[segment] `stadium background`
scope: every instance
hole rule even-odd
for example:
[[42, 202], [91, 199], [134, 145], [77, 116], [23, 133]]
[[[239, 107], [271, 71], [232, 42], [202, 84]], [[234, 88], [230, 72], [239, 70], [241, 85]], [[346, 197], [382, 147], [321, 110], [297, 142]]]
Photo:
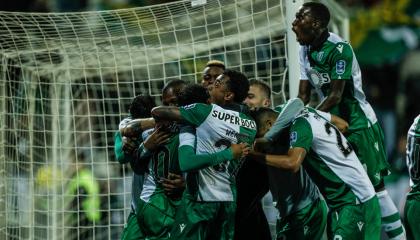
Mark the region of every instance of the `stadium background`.
[[[418, 65], [420, 58], [420, 2], [415, 0], [336, 0], [347, 11], [350, 19], [350, 40], [363, 71], [364, 89], [368, 99], [377, 113], [380, 122], [385, 132], [385, 138], [389, 159], [394, 169], [393, 174], [386, 179], [390, 193], [397, 206], [402, 206], [404, 196], [408, 186], [408, 179], [404, 158], [406, 133], [409, 125], [420, 110], [416, 97], [420, 91], [420, 69]], [[0, 7], [2, 11], [35, 12], [64, 12], [95, 11], [145, 6], [173, 1], [141, 0], [84, 0], [80, 1], [66, 0], [37, 0], [29, 1], [20, 0], [4, 2]], [[108, 192], [103, 196], [102, 206], [106, 209], [111, 209], [108, 213], [103, 213], [101, 217], [107, 225], [104, 237], [114, 239], [118, 236], [122, 229], [121, 224], [126, 220], [128, 201], [119, 195]], [[99, 185], [99, 192], [106, 188], [110, 189], [126, 188], [120, 191], [130, 192], [128, 178], [112, 182], [102, 181], [100, 175], [97, 181]], [[37, 180], [47, 185], [52, 184], [51, 177], [60, 178], [50, 169], [41, 167], [37, 174]], [[24, 239], [27, 234], [24, 229], [18, 227], [13, 230], [5, 229], [1, 225], [2, 231], [9, 231], [8, 236], [20, 236]], [[20, 142], [15, 144], [17, 154], [22, 154], [27, 151], [24, 137]], [[114, 163], [111, 167], [129, 177], [130, 169]], [[25, 184], [20, 175], [13, 178], [18, 182], [15, 191], [25, 191]], [[16, 199], [16, 211], [24, 211], [27, 201]], [[88, 151], [79, 151], [77, 158], [90, 158]], [[129, 100], [121, 102], [121, 108], [126, 110]], [[184, 62], [181, 67], [191, 70], [188, 62]], [[21, 215], [19, 222], [25, 224], [25, 215]], [[98, 170], [105, 167], [97, 165]], [[258, 51], [264, 52], [264, 47]], [[90, 137], [85, 134], [82, 138]], [[98, 174], [99, 170], [92, 174]]]

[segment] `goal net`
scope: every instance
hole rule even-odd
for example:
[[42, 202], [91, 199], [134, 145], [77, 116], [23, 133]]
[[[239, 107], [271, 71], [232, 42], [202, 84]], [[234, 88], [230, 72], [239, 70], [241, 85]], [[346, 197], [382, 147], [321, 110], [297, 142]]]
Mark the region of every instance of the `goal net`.
[[108, 11], [69, 13], [22, 13], [0, 12], [0, 235], [0, 239], [118, 239], [130, 211], [132, 173], [129, 167], [121, 165], [116, 161], [113, 151], [113, 137], [120, 120], [128, 115], [128, 106], [135, 95], [144, 94], [155, 96], [158, 104], [162, 86], [170, 79], [179, 78], [192, 82], [201, 82], [201, 72], [208, 60], [221, 60], [230, 68], [242, 71], [251, 79], [265, 80], [272, 87], [274, 103], [282, 103], [288, 96], [286, 45], [285, 0], [212, 0], [203, 5], [193, 6], [189, 0], [147, 7]]

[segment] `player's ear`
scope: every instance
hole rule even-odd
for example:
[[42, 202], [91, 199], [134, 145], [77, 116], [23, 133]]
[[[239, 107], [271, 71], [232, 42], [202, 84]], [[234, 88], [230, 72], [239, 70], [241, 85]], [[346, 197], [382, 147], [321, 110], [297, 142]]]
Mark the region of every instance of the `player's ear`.
[[234, 93], [230, 91], [227, 91], [225, 94], [224, 100], [227, 101], [233, 101], [234, 97]]
[[321, 22], [318, 20], [313, 20], [312, 25], [312, 27], [317, 29], [321, 28]]
[[271, 119], [267, 119], [265, 122], [267, 126], [267, 129], [270, 129], [274, 123]]
[[263, 107], [270, 107], [271, 103], [270, 99], [266, 98], [267, 99], [264, 99], [263, 103]]

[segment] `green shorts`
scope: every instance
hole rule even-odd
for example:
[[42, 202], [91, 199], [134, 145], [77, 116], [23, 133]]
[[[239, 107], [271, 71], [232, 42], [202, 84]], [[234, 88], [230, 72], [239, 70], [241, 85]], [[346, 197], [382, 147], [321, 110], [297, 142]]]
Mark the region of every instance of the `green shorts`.
[[420, 239], [420, 229], [419, 225], [420, 221], [420, 194], [418, 195], [408, 195], [406, 201], [404, 211], [404, 220], [406, 232], [407, 239], [409, 240]]
[[328, 239], [339, 240], [343, 239], [348, 240], [358, 240], [362, 239], [367, 240], [376, 240], [380, 239], [381, 233], [381, 214], [378, 200], [376, 196], [363, 203], [355, 205], [347, 205], [337, 210], [333, 210], [329, 212], [327, 229]]
[[383, 177], [389, 175], [390, 166], [387, 160], [386, 149], [385, 151], [383, 132], [379, 124], [380, 123], [374, 123], [370, 128], [364, 129], [351, 133], [346, 136], [348, 140], [351, 144], [354, 150], [360, 161], [366, 170], [369, 178], [373, 185], [376, 186], [383, 181]]
[[138, 205], [137, 212], [137, 220], [140, 227], [147, 239], [165, 239], [169, 238], [169, 234], [175, 219], [175, 214], [180, 201], [173, 200], [169, 198], [163, 193], [159, 193], [151, 196], [149, 202], [144, 202], [143, 200], [139, 200]]
[[327, 206], [324, 200], [318, 199], [316, 201], [302, 209], [284, 218], [277, 220], [276, 228], [277, 236], [277, 240], [299, 240], [303, 239], [312, 240], [320, 240], [324, 233], [327, 222]]
[[145, 239], [145, 237], [139, 226], [135, 213], [132, 211], [129, 215], [127, 222], [125, 225], [121, 238], [121, 240], [134, 240]]
[[191, 199], [188, 194], [184, 194], [181, 205], [178, 209], [176, 216], [176, 219], [171, 232], [171, 239], [182, 239], [184, 240], [189, 239], [193, 240], [200, 239], [212, 239], [229, 240], [234, 238], [235, 213], [236, 207], [236, 202], [199, 202]]

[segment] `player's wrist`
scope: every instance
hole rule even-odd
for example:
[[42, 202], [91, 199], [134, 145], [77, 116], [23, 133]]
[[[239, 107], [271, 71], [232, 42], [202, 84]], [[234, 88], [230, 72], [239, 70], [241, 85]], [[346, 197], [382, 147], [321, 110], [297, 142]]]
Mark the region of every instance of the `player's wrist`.
[[143, 142], [139, 148], [141, 148], [141, 155], [146, 156], [150, 155], [151, 152], [144, 144]]

